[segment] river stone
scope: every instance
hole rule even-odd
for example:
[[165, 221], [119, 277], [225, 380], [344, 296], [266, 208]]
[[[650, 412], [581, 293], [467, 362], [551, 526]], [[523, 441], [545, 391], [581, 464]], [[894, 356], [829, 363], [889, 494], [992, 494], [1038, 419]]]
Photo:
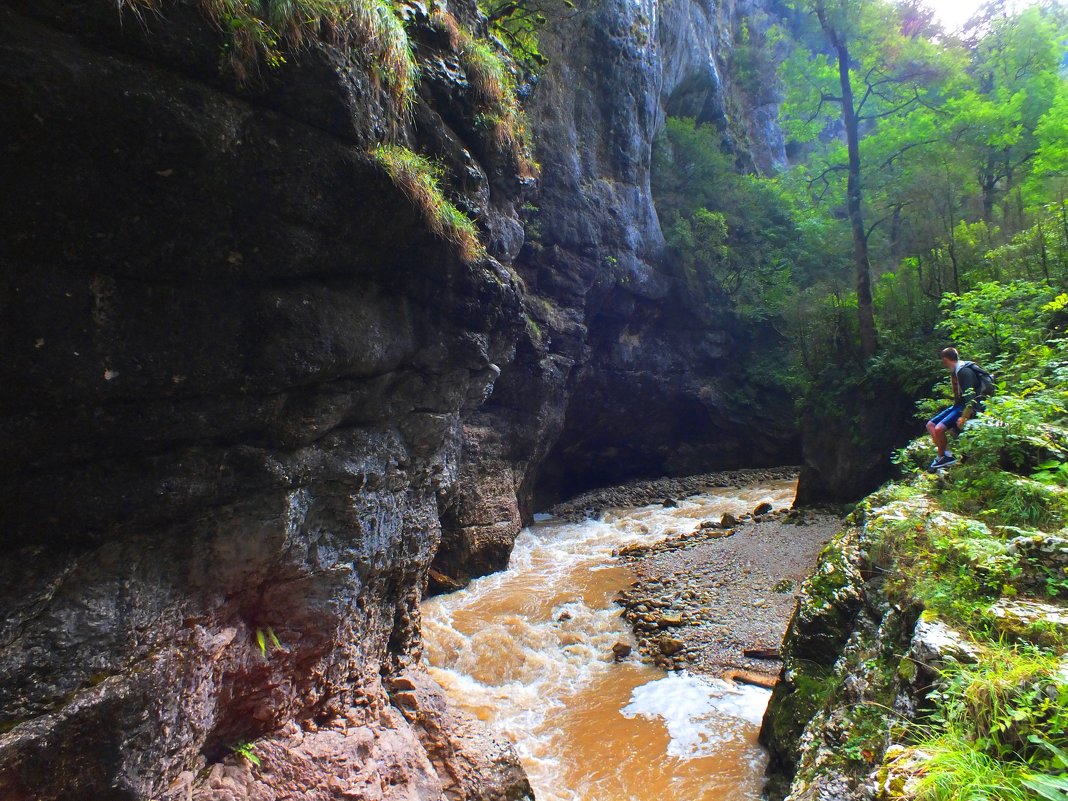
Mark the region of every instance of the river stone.
[[736, 526], [738, 523], [738, 519], [732, 514], [728, 512], [723, 514], [720, 519], [719, 524], [720, 528], [730, 528]]
[[684, 648], [684, 644], [682, 640], [668, 635], [663, 635], [656, 641], [661, 654], [669, 657], [679, 653]]
[[754, 517], [761, 516], [769, 513], [774, 509], [770, 503], [765, 502], [760, 504], [754, 509], [752, 513]]
[[632, 646], [626, 643], [618, 642], [612, 646], [612, 651], [615, 659], [619, 661], [629, 656], [632, 652]]

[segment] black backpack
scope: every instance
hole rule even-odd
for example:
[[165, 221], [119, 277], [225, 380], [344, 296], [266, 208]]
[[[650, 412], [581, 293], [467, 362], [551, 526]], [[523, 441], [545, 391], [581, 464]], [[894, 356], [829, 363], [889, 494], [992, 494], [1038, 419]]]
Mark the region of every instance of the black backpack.
[[971, 368], [979, 378], [979, 385], [977, 393], [977, 398], [982, 399], [992, 397], [995, 393], [996, 389], [994, 376], [973, 362], [965, 362], [965, 367]]

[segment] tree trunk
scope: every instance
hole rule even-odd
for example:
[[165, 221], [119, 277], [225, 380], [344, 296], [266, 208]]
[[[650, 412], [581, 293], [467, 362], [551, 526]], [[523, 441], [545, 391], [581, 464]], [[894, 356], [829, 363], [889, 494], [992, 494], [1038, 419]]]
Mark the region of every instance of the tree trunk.
[[848, 153], [847, 210], [852, 233], [860, 334], [862, 351], [865, 358], [871, 357], [877, 350], [877, 336], [873, 308], [867, 233], [864, 226], [862, 208], [861, 161], [859, 147], [859, 121], [856, 115], [850, 75], [850, 57], [847, 45], [840, 40], [836, 32], [821, 19], [836, 52], [842, 96], [841, 103]]
[[979, 181], [982, 193], [983, 213], [983, 219], [988, 225], [992, 222], [996, 188], [998, 178], [993, 153], [988, 154], [986, 169], [980, 175]]
[[1036, 223], [1036, 231], [1039, 242], [1041, 263], [1044, 278], [1047, 285], [1051, 285], [1050, 274], [1048, 262], [1048, 253], [1046, 240], [1041, 211], [1037, 214]]

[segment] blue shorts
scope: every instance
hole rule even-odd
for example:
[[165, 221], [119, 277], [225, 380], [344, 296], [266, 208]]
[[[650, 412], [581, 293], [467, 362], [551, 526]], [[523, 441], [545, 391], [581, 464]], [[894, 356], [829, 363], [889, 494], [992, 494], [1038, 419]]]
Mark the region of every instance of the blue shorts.
[[930, 424], [941, 425], [947, 430], [955, 427], [964, 410], [963, 406], [954, 405], [944, 410], [938, 414], [929, 421]]

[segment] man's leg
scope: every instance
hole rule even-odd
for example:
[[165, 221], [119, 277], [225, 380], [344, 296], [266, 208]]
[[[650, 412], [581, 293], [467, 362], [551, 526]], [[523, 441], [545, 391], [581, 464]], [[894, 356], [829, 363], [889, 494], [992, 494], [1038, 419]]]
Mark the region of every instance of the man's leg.
[[961, 414], [957, 407], [953, 406], [939, 413], [927, 423], [927, 429], [937, 449], [937, 455], [940, 459], [945, 456], [947, 445], [947, 428], [954, 424]]
[[947, 445], [947, 430], [944, 424], [940, 423], [935, 425], [932, 434], [932, 438], [936, 444], [938, 456], [941, 457], [945, 456]]
[[937, 449], [937, 456], [940, 458], [944, 456], [947, 441], [945, 426], [939, 421], [945, 415], [944, 411], [929, 421], [926, 426], [931, 438]]

